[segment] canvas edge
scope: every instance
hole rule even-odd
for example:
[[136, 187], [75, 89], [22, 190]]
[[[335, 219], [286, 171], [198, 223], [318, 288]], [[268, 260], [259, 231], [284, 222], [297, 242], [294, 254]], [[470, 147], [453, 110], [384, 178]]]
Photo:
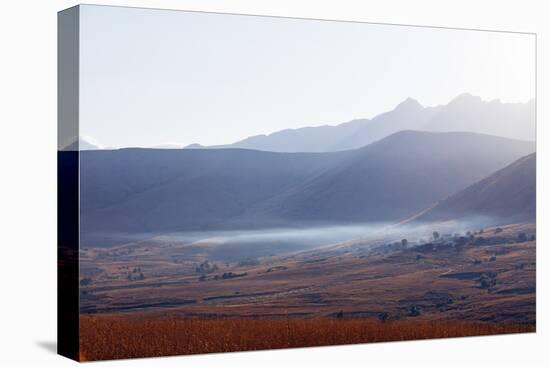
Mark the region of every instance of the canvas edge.
[[57, 288], [57, 353], [68, 358], [80, 361], [79, 344], [79, 137], [79, 49], [80, 7], [76, 6], [59, 12], [57, 16], [57, 39], [58, 43], [57, 56], [57, 81], [58, 85], [57, 102], [58, 124], [57, 180]]

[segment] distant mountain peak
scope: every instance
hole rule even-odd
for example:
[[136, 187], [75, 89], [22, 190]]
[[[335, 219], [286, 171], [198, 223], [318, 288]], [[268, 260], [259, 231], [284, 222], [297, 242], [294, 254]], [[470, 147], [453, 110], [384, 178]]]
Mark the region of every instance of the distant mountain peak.
[[181, 149], [184, 147], [178, 144], [162, 144], [160, 145], [153, 146], [150, 148], [155, 149]]
[[89, 138], [80, 136], [74, 141], [70, 144], [62, 148], [61, 150], [74, 151], [76, 151], [81, 150], [79, 151], [88, 150], [96, 150], [103, 149], [103, 147], [96, 143], [92, 143]]
[[395, 110], [404, 110], [408, 111], [415, 110], [419, 110], [424, 108], [418, 101], [410, 97], [405, 100], [396, 106]]
[[266, 151], [283, 152], [314, 152], [343, 151], [362, 147], [402, 130], [430, 131], [435, 132], [472, 132], [524, 140], [534, 141], [535, 114], [534, 99], [526, 103], [504, 103], [498, 100], [488, 101], [469, 93], [462, 93], [446, 104], [435, 106], [424, 106], [413, 98], [406, 98], [393, 109], [380, 114], [370, 119], [358, 119], [335, 125], [327, 125], [286, 129], [267, 134], [251, 136], [230, 144], [207, 146], [192, 144], [186, 149], [199, 149], [242, 148]]
[[483, 102], [482, 98], [478, 96], [475, 96], [471, 94], [466, 92], [459, 95], [449, 102], [449, 105], [455, 104], [459, 104], [475, 102]]
[[193, 143], [188, 145], [184, 147], [182, 148], [184, 149], [199, 149], [206, 148], [202, 145], [197, 143]]

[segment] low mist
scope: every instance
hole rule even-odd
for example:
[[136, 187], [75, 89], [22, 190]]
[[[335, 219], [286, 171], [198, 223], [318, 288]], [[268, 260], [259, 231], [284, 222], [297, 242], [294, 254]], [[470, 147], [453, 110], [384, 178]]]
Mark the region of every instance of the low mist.
[[365, 241], [365, 246], [369, 246], [369, 241], [380, 244], [381, 240], [391, 242], [406, 238], [411, 245], [424, 241], [429, 241], [434, 231], [444, 234], [461, 234], [467, 231], [475, 231], [485, 227], [495, 222], [490, 218], [478, 216], [456, 221], [431, 223], [419, 222], [402, 223], [386, 222], [368, 223], [341, 225], [337, 224], [312, 225], [308, 226], [237, 230], [158, 233], [106, 233], [89, 235], [83, 246], [85, 248], [87, 243], [93, 247], [108, 247], [142, 242], [155, 243], [162, 243], [171, 242], [184, 245], [196, 251], [202, 248], [212, 259], [223, 260], [239, 260], [274, 255], [279, 255], [296, 251], [308, 250], [340, 244], [347, 241]]

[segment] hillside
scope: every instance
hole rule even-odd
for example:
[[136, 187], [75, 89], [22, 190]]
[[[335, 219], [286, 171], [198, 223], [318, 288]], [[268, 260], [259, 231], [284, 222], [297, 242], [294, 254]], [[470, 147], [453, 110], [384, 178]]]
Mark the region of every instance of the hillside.
[[221, 223], [242, 213], [245, 209], [284, 191], [334, 165], [351, 154], [343, 153], [319, 155], [315, 154], [285, 154], [238, 149], [215, 150], [122, 149], [118, 150], [89, 151], [81, 152], [81, 225], [84, 241], [90, 233], [107, 232], [133, 233], [181, 230], [201, 230], [219, 227]]
[[532, 152], [534, 148], [533, 144], [479, 134], [465, 133], [434, 133], [411, 131], [404, 131], [392, 135], [387, 138], [360, 149], [343, 164], [276, 197], [251, 210], [249, 215], [256, 220], [263, 216], [290, 219], [297, 221], [319, 220], [324, 221], [360, 221], [365, 222], [394, 221], [408, 216], [414, 213], [415, 209], [425, 208], [436, 200], [443, 198], [481, 179], [519, 157], [515, 154], [522, 152]]
[[416, 218], [417, 221], [443, 221], [467, 218], [471, 216], [482, 216], [487, 223], [495, 224], [506, 224], [527, 221], [534, 221], [536, 213], [536, 157], [534, 153], [521, 158], [497, 172], [440, 202], [433, 208]]
[[108, 151], [87, 151], [81, 153], [81, 226], [83, 243], [93, 244], [98, 235], [152, 233], [172, 231], [199, 231], [323, 224], [341, 222], [395, 221], [414, 213], [428, 205], [470, 185], [518, 158], [534, 151], [533, 143], [469, 133], [433, 133], [404, 131], [360, 149], [334, 153], [276, 153], [237, 149], [215, 150], [178, 150], [128, 149]]

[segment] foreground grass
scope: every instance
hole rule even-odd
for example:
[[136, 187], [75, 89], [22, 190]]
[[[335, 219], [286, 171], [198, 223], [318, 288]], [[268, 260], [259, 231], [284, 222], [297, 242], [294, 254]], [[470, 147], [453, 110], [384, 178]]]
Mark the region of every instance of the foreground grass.
[[231, 319], [211, 320], [189, 319], [141, 319], [137, 317], [103, 315], [105, 316], [82, 316], [80, 325], [81, 337], [81, 360], [95, 360], [222, 352], [317, 346], [435, 338], [489, 335], [511, 333], [532, 332], [536, 329], [534, 325], [502, 325], [482, 323], [424, 321], [393, 321], [383, 323], [377, 320], [363, 319], [340, 320], [323, 318], [315, 319], [283, 319], [241, 320]]

